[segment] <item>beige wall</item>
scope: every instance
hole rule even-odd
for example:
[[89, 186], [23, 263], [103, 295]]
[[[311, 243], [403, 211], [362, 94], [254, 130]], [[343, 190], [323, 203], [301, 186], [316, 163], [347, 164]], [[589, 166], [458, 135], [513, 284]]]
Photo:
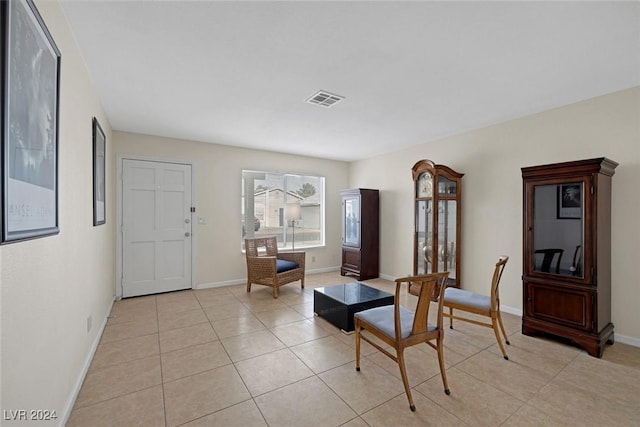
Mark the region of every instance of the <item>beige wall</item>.
[[[59, 235], [0, 246], [1, 409], [52, 409], [64, 418], [73, 400], [115, 293], [116, 175], [118, 156], [132, 155], [185, 161], [194, 164], [196, 216], [206, 216], [209, 224], [196, 227], [196, 284], [205, 286], [236, 282], [247, 276], [240, 248], [240, 175], [242, 169], [294, 172], [326, 176], [326, 247], [308, 250], [308, 270], [335, 269], [340, 263], [340, 189], [358, 187], [381, 189], [381, 273], [390, 278], [411, 272], [413, 221], [411, 167], [418, 159], [428, 158], [465, 173], [463, 195], [463, 287], [480, 291], [486, 290], [492, 264], [500, 253], [512, 256], [503, 280], [503, 304], [515, 309], [521, 309], [521, 187], [520, 168], [524, 166], [602, 156], [621, 162], [613, 179], [613, 319], [618, 335], [640, 345], [640, 314], [635, 305], [640, 298], [636, 266], [640, 257], [640, 191], [640, 88], [621, 92], [351, 164], [288, 155], [124, 133], [112, 133], [58, 3], [38, 0], [37, 5], [62, 54], [59, 171]], [[107, 224], [95, 228], [92, 223], [91, 117], [98, 116], [107, 137]], [[87, 333], [87, 317], [93, 318], [93, 327]]]
[[[66, 408], [70, 405], [108, 311], [114, 295], [114, 215], [112, 186], [107, 182], [107, 224], [94, 228], [92, 205], [92, 116], [99, 118], [107, 139], [107, 174], [113, 171], [111, 129], [87, 74], [85, 67], [58, 3], [37, 0], [37, 6], [62, 55], [61, 65], [59, 155], [59, 235], [0, 246], [1, 264], [1, 355], [2, 399], [0, 409], [35, 409], [56, 410], [59, 418], [54, 424], [61, 424]], [[92, 316], [92, 329], [87, 333], [87, 319]]]
[[516, 310], [522, 310], [522, 192], [521, 167], [599, 157], [607, 157], [620, 163], [613, 178], [612, 213], [612, 308], [616, 337], [640, 346], [640, 312], [637, 308], [640, 292], [637, 265], [640, 259], [640, 149], [640, 88], [636, 88], [604, 96], [520, 119], [454, 136], [408, 149], [353, 163], [350, 169], [350, 187], [380, 188], [381, 195], [381, 273], [392, 278], [412, 271], [413, 220], [411, 167], [418, 160], [427, 158], [463, 173], [462, 270], [463, 288], [483, 292], [487, 292], [492, 266], [500, 254], [509, 254], [510, 260], [505, 270], [501, 287], [502, 304]]
[[170, 139], [115, 131], [113, 137], [116, 162], [128, 157], [137, 158], [146, 157], [158, 160], [182, 161], [193, 165], [196, 217], [207, 217], [207, 225], [200, 225], [194, 220], [196, 287], [214, 286], [244, 282], [246, 275], [245, 256], [241, 251], [241, 180], [243, 169], [325, 176], [326, 212], [326, 247], [307, 249], [307, 272], [337, 268], [340, 263], [341, 228], [339, 215], [341, 202], [338, 192], [348, 186], [348, 163], [231, 147], [213, 144]]

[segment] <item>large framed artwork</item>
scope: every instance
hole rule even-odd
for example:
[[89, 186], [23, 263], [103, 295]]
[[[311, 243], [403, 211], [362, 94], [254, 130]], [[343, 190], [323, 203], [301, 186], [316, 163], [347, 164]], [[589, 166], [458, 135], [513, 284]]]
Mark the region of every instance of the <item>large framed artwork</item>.
[[93, 121], [93, 222], [94, 226], [105, 224], [106, 220], [105, 187], [105, 164], [106, 142], [105, 135], [97, 119], [94, 116]]
[[1, 91], [2, 113], [1, 122], [2, 174], [2, 229], [1, 242], [6, 243], [50, 235], [58, 233], [58, 138], [59, 116], [60, 53], [32, 0], [0, 1], [0, 38], [2, 87]]

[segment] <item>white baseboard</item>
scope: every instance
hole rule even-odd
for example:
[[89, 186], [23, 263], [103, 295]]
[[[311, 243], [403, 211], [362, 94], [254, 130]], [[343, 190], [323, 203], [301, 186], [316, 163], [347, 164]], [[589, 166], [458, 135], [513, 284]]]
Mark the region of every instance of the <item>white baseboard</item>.
[[636, 347], [640, 347], [640, 339], [638, 338], [628, 336], [619, 334], [614, 332], [614, 341]]
[[520, 309], [507, 306], [505, 306], [501, 304], [500, 307], [500, 311], [506, 313], [507, 313], [521, 317], [522, 317], [522, 310]]
[[[202, 289], [220, 287], [241, 284], [246, 284], [246, 278], [240, 279], [218, 282], [205, 283], [196, 285], [195, 289]], [[640, 347], [640, 338], [632, 337], [615, 333], [614, 336], [615, 341], [618, 342], [636, 347]], [[522, 309], [501, 305], [500, 309], [502, 312], [522, 317]], [[340, 266], [331, 267], [311, 270], [307, 270], [307, 274], [311, 275], [336, 271], [340, 270]], [[385, 274], [380, 274], [379, 277], [386, 280], [393, 282], [396, 277]]]
[[379, 274], [380, 279], [381, 278], [392, 282], [395, 281], [396, 277], [384, 274]]
[[333, 267], [328, 267], [324, 268], [307, 270], [307, 274], [311, 275], [338, 271], [340, 270], [340, 266], [335, 266]]
[[116, 297], [114, 296], [104, 316], [104, 319], [96, 336], [90, 350], [85, 359], [82, 369], [69, 398], [62, 414], [60, 427], [64, 427], [68, 421], [81, 388], [98, 346], [107, 323], [108, 317], [111, 312]]
[[[640, 339], [633, 337], [619, 334], [614, 332], [614, 341], [636, 347], [640, 347]], [[502, 312], [511, 314], [516, 315], [522, 318], [522, 310], [515, 308], [502, 305], [500, 308]]]
[[235, 279], [226, 281], [212, 282], [203, 283], [195, 285], [194, 289], [205, 289], [222, 287], [242, 284], [246, 284], [246, 278], [242, 279]]
[[[247, 279], [243, 278], [241, 279], [236, 279], [224, 281], [203, 283], [195, 285], [194, 289], [205, 289], [236, 285], [242, 284], [246, 284]], [[310, 275], [331, 272], [335, 271], [339, 271], [340, 267], [329, 267], [317, 269], [306, 270], [306, 275]]]

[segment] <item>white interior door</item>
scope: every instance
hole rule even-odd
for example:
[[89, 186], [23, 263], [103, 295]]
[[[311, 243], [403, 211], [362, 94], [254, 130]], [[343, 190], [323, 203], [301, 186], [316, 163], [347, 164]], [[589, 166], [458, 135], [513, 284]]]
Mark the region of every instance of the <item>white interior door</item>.
[[192, 218], [191, 165], [123, 159], [122, 244], [122, 297], [129, 297], [191, 288], [192, 274]]

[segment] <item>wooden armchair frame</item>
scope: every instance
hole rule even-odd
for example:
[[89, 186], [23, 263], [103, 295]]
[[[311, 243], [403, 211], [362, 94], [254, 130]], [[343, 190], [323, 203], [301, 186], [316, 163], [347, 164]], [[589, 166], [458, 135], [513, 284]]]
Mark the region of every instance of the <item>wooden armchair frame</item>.
[[[410, 406], [411, 411], [415, 411], [415, 407], [412, 397], [405, 366], [404, 349], [418, 344], [425, 343], [436, 350], [445, 393], [450, 394], [445, 370], [444, 359], [443, 295], [449, 272], [444, 272], [427, 275], [413, 276], [396, 279], [395, 299], [394, 305], [379, 307], [355, 313], [356, 370], [360, 372], [360, 339], [364, 340], [393, 360], [398, 363], [404, 387]], [[418, 300], [415, 312], [400, 306], [400, 290], [403, 283], [410, 285], [419, 290]], [[431, 301], [435, 301], [437, 305], [436, 325], [428, 324], [428, 318]], [[395, 349], [396, 355], [392, 354], [380, 345], [379, 340]], [[371, 337], [362, 334], [362, 328], [370, 334], [378, 339], [374, 341]]]
[[[490, 296], [486, 296], [469, 291], [453, 288], [446, 288], [444, 295], [444, 306], [450, 310], [444, 316], [450, 318], [450, 328], [453, 329], [453, 319], [491, 328], [492, 328], [504, 359], [508, 360], [508, 356], [502, 342], [498, 328], [500, 328], [505, 340], [506, 344], [510, 345], [503, 323], [500, 311], [499, 284], [504, 268], [509, 258], [508, 256], [501, 256], [495, 266], [491, 284], [491, 289]], [[474, 319], [454, 315], [454, 309], [491, 318], [491, 323], [482, 322]]]
[[[257, 284], [271, 287], [273, 292], [273, 298], [278, 298], [278, 289], [280, 286], [300, 280], [302, 289], [304, 289], [305, 269], [305, 252], [300, 251], [296, 252], [278, 252], [277, 239], [274, 235], [273, 237], [245, 239], [245, 243], [247, 270], [247, 292], [251, 292], [251, 284]], [[296, 263], [299, 267], [278, 273], [277, 270], [277, 260], [283, 260]], [[259, 249], [265, 247], [265, 254], [260, 254]]]

